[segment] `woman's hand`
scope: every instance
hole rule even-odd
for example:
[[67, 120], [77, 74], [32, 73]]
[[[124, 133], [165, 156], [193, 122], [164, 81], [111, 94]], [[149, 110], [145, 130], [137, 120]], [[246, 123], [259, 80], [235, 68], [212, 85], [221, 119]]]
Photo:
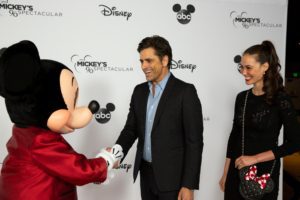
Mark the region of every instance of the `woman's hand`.
[[225, 190], [225, 185], [227, 176], [228, 175], [224, 173], [219, 182], [219, 186], [222, 192], [226, 191]]
[[251, 156], [241, 156], [235, 160], [235, 167], [239, 169], [243, 168], [244, 167], [256, 164], [262, 162], [270, 161], [275, 159], [275, 156], [271, 149], [267, 151]]
[[219, 183], [219, 184], [221, 191], [223, 191], [224, 193], [225, 189], [225, 185], [227, 177], [228, 171], [230, 164], [231, 160], [230, 158], [226, 158], [225, 162], [223, 175], [220, 180]]
[[235, 167], [239, 169], [240, 169], [247, 166], [253, 165], [257, 163], [258, 163], [258, 161], [256, 157], [257, 156], [241, 156], [235, 160]]

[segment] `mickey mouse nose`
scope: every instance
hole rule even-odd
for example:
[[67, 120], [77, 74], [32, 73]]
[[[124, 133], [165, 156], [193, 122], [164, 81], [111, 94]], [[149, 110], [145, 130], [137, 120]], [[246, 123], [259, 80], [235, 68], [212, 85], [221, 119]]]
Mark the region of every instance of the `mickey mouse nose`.
[[94, 114], [95, 113], [99, 110], [100, 106], [98, 102], [94, 100], [93, 100], [89, 103], [88, 107], [90, 111]]

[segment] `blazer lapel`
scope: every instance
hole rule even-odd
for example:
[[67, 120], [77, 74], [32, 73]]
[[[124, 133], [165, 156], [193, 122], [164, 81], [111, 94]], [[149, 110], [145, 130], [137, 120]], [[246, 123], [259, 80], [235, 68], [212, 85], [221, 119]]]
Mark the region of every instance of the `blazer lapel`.
[[154, 121], [152, 128], [152, 134], [155, 129], [159, 121], [161, 115], [163, 111], [166, 106], [165, 105], [167, 101], [168, 97], [172, 90], [174, 86], [175, 82], [175, 77], [171, 74], [161, 97], [157, 108], [155, 116]]
[[150, 90], [149, 92], [149, 90], [148, 83], [145, 83], [144, 87], [141, 93], [139, 100], [141, 108], [141, 110], [140, 110], [142, 118], [141, 117], [141, 122], [143, 122], [141, 127], [143, 132], [142, 137], [144, 140], [145, 130], [146, 119], [147, 111], [147, 103]]

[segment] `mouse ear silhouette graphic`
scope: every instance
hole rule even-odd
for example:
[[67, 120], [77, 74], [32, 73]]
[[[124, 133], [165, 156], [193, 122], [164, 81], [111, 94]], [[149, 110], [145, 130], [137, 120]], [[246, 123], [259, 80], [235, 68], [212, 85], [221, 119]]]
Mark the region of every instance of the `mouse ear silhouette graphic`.
[[194, 13], [195, 11], [195, 7], [194, 6], [189, 4], [187, 7], [187, 11], [190, 13]]
[[240, 55], [236, 55], [234, 58], [234, 62], [236, 63], [240, 63], [241, 61], [241, 56]]
[[181, 8], [180, 4], [175, 4], [173, 7], [173, 11], [176, 12], [178, 12], [182, 9]]
[[106, 106], [106, 109], [111, 112], [112, 111], [116, 110], [115, 109], [115, 108], [114, 104], [110, 103], [109, 102]]

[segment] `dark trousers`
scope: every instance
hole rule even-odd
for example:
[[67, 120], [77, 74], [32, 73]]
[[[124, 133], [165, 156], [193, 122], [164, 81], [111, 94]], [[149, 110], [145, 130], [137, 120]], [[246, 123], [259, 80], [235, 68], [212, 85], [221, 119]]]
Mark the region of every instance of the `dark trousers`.
[[140, 170], [140, 182], [141, 194], [142, 200], [177, 200], [178, 195], [179, 191], [178, 190], [165, 192], [159, 191], [154, 175], [151, 163], [145, 162], [147, 161], [142, 161], [141, 167]]

